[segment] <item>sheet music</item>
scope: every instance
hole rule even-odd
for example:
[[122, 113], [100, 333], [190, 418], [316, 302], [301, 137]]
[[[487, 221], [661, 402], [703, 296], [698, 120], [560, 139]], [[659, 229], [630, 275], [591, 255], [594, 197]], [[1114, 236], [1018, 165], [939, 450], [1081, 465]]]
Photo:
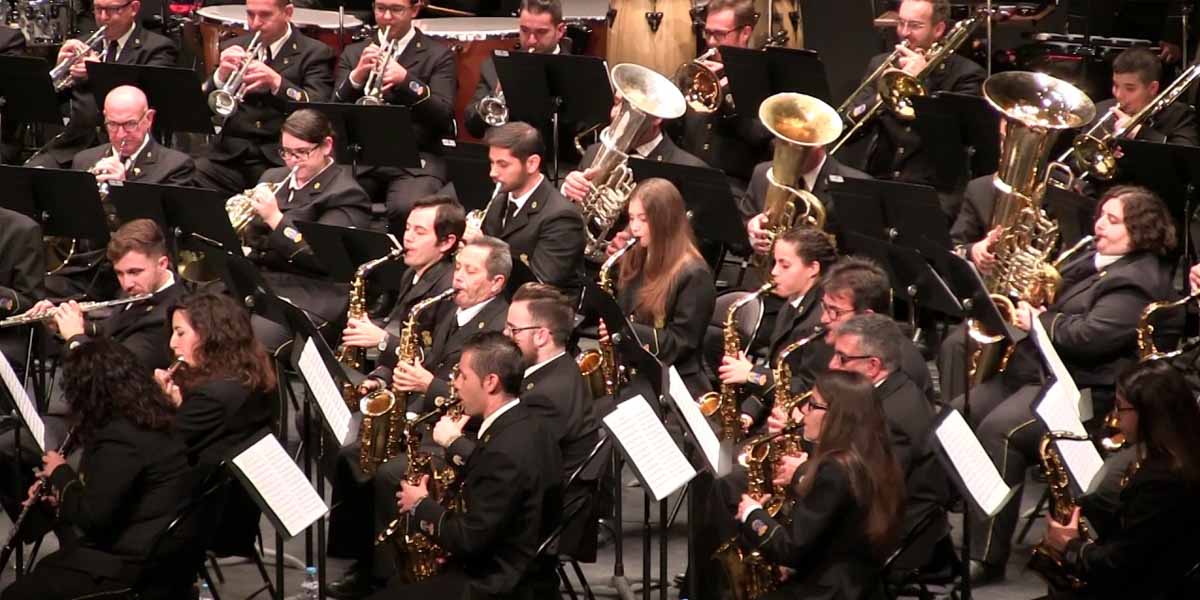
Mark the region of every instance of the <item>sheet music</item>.
[[616, 409], [603, 419], [606, 428], [615, 436], [629, 461], [634, 465], [643, 483], [650, 492], [655, 501], [660, 501], [688, 483], [697, 473], [677, 446], [654, 411], [643, 396], [639, 395], [621, 403]]
[[246, 478], [280, 520], [288, 537], [297, 535], [328, 512], [328, 508], [303, 473], [272, 434], [268, 434], [234, 458], [233, 463]]
[[708, 421], [700, 411], [698, 406], [675, 367], [671, 366], [669, 370], [669, 393], [671, 398], [687, 423], [693, 434], [693, 438], [701, 450], [706, 460], [715, 473], [723, 475], [719, 468], [720, 456], [720, 442]]
[[952, 408], [948, 415], [936, 429], [935, 435], [976, 504], [989, 516], [994, 516], [1008, 502], [1014, 491], [1006, 484], [989, 456], [960, 413]]
[[1053, 374], [1054, 380], [1044, 394], [1042, 400], [1036, 408], [1036, 412], [1042, 417], [1049, 430], [1059, 430], [1085, 434], [1080, 409], [1082, 396], [1072, 377], [1054, 348], [1053, 344], [1038, 318], [1033, 318], [1032, 323], [1032, 332], [1039, 350]]
[[28, 395], [23, 382], [17, 376], [6, 356], [0, 352], [0, 375], [11, 396], [14, 400], [18, 410], [39, 449], [43, 454], [46, 450], [45, 435], [45, 425]]
[[298, 363], [300, 371], [316, 400], [324, 419], [343, 446], [350, 440], [350, 429], [352, 416], [342, 396], [341, 390], [328, 370], [314, 341], [309, 337], [303, 348]]
[[1090, 491], [1104, 465], [1103, 459], [1091, 440], [1074, 440], [1060, 439], [1055, 442], [1065, 467], [1079, 486], [1079, 492], [1084, 493]]

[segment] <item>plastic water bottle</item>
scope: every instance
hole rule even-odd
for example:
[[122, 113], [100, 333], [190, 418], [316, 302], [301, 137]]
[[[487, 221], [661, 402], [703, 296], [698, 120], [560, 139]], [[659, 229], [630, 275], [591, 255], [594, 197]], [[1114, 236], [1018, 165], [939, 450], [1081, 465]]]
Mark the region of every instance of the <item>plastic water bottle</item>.
[[207, 583], [202, 581], [199, 586], [198, 600], [213, 600], [214, 597]]
[[317, 568], [314, 566], [307, 566], [304, 580], [301, 585], [301, 591], [300, 598], [303, 600], [318, 600], [319, 596], [319, 584], [317, 574]]

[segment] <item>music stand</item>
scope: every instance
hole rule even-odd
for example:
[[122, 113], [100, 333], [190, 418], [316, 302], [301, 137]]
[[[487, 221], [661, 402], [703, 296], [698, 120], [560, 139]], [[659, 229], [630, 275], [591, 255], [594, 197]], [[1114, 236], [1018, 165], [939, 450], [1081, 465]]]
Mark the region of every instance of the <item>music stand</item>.
[[352, 165], [385, 166], [404, 168], [419, 168], [423, 166], [419, 156], [413, 129], [411, 111], [408, 107], [384, 104], [377, 106], [337, 103], [309, 102], [305, 103], [288, 102], [288, 112], [306, 108], [317, 110], [331, 120], [335, 133], [335, 153], [338, 162]]
[[1118, 161], [1117, 179], [1121, 181], [1134, 182], [1151, 189], [1163, 199], [1182, 230], [1184, 246], [1195, 255], [1200, 252], [1192, 228], [1196, 206], [1195, 197], [1196, 189], [1194, 181], [1200, 181], [1200, 148], [1191, 146], [1121, 139], [1119, 146], [1121, 156]]
[[830, 92], [825, 66], [816, 51], [785, 48], [769, 48], [765, 51], [722, 46], [720, 50], [733, 99], [738, 111], [747, 113], [756, 119], [759, 105], [769, 96], [783, 92], [796, 92], [810, 95], [829, 104]]
[[201, 90], [201, 82], [194, 70], [174, 67], [112, 63], [90, 61], [86, 63], [91, 90], [97, 106], [103, 107], [105, 98], [112, 89], [122, 85], [136, 86], [145, 93], [150, 107], [156, 111], [155, 128], [159, 133], [158, 139], [169, 140], [172, 132], [189, 132], [210, 135], [214, 132], [206, 97]]
[[[213, 269], [220, 271], [225, 253], [241, 254], [241, 242], [230, 222], [225, 207], [226, 198], [223, 193], [213, 190], [181, 186], [130, 182], [122, 186], [112, 188], [110, 198], [123, 221], [139, 218], [150, 218], [159, 223], [174, 258], [177, 270], [188, 264], [196, 265], [193, 269]], [[194, 272], [190, 270], [179, 275], [194, 281], [206, 281], [217, 278], [217, 272]]]
[[831, 182], [829, 188], [840, 229], [844, 233], [854, 232], [866, 236], [910, 246], [920, 239], [928, 239], [947, 249], [952, 247], [944, 214], [941, 210], [936, 190], [928, 186], [894, 181], [851, 178], [845, 178], [839, 182]]
[[32, 57], [0, 55], [0, 95], [3, 99], [8, 118], [21, 122], [29, 122], [62, 124], [62, 116], [59, 109], [59, 98], [52, 85], [48, 74], [51, 67], [45, 59]]
[[968, 151], [963, 150], [969, 146], [964, 132], [966, 125], [959, 117], [958, 111], [961, 107], [961, 103], [955, 103], [951, 100], [935, 96], [919, 96], [912, 99], [915, 115], [910, 127], [919, 135], [921, 142], [919, 151], [934, 164], [934, 185], [937, 189], [949, 191], [959, 189], [966, 181], [970, 172]]
[[458, 201], [466, 211], [482, 210], [495, 194], [496, 187], [490, 176], [490, 166], [487, 144], [444, 139], [442, 140], [443, 156], [446, 162], [450, 179], [453, 183]]
[[983, 97], [976, 95], [948, 92], [937, 92], [930, 98], [915, 98], [919, 116], [922, 104], [931, 99], [937, 104], [937, 110], [954, 116], [957, 122], [960, 140], [965, 144], [971, 178], [997, 172], [1000, 150], [1000, 139], [999, 132], [1000, 114]]
[[745, 246], [748, 242], [745, 231], [726, 177], [721, 171], [712, 168], [689, 166], [632, 157], [627, 161], [633, 173], [634, 180], [639, 182], [652, 177], [664, 178], [672, 182], [679, 190], [685, 202], [689, 217], [698, 237], [736, 246]]
[[915, 317], [918, 305], [951, 317], [961, 317], [963, 308], [961, 304], [949, 286], [917, 249], [887, 242], [856, 233], [850, 232], [846, 236], [855, 253], [863, 253], [875, 257], [884, 257], [894, 277], [893, 288], [899, 296], [912, 302], [915, 308], [911, 314]]
[[[346, 283], [353, 279], [359, 266], [367, 262], [386, 256], [401, 246], [390, 235], [374, 231], [297, 220], [296, 226], [315, 254], [321, 256], [321, 263], [332, 281]], [[398, 290], [405, 267], [402, 261], [391, 260], [377, 266], [368, 277], [372, 290], [377, 284], [381, 289]]]
[[101, 204], [94, 175], [83, 171], [48, 169], [0, 165], [0, 188], [7, 191], [0, 195], [0, 205], [26, 215], [40, 223], [44, 235], [78, 239], [89, 239], [101, 247], [109, 241], [109, 233], [106, 216]]

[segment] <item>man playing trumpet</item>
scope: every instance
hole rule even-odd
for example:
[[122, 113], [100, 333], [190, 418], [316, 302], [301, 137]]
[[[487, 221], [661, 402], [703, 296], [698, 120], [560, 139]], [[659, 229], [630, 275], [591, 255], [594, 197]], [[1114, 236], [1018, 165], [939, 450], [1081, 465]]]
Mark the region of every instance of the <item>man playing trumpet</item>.
[[151, 136], [156, 110], [149, 108], [145, 94], [138, 88], [126, 85], [115, 88], [104, 99], [104, 125], [110, 141], [83, 151], [74, 157], [70, 168], [78, 170], [90, 170], [95, 174], [98, 183], [133, 181], [156, 184], [190, 185], [195, 168], [194, 160], [184, 153], [162, 146]]

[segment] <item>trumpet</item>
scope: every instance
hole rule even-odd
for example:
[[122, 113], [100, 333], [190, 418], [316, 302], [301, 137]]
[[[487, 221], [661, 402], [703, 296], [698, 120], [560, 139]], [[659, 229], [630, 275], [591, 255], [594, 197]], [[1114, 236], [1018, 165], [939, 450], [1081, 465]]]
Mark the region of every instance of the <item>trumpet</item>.
[[482, 117], [484, 121], [488, 126], [495, 127], [506, 124], [509, 117], [509, 110], [507, 106], [503, 90], [498, 85], [495, 93], [481, 99], [477, 105], [477, 111]]
[[732, 108], [732, 98], [721, 83], [721, 75], [704, 64], [716, 54], [718, 48], [712, 48], [695, 59], [680, 66], [673, 76], [674, 82], [683, 94], [688, 106], [697, 113], [706, 114], [717, 112], [724, 104]]
[[238, 235], [242, 235], [256, 214], [251, 197], [260, 190], [273, 195], [286, 185], [294, 181], [299, 165], [293, 167], [286, 178], [276, 183], [265, 182], [257, 184], [254, 188], [246, 190], [227, 199], [225, 207], [231, 224]]
[[483, 222], [491, 207], [495, 199], [499, 194], [502, 184], [498, 181], [494, 188], [493, 193], [483, 209], [476, 209], [469, 211], [465, 218], [464, 241], [482, 235], [482, 228]]
[[[115, 300], [86, 302], [79, 303], [79, 307], [84, 314], [101, 309], [126, 305], [150, 299], [154, 294], [147, 293]], [[0, 321], [0, 329], [28, 324], [51, 321], [54, 316], [54, 311], [50, 310], [38, 313], [18, 315]]]
[[104, 37], [107, 26], [100, 26], [84, 43], [88, 47], [88, 51], [77, 52], [65, 58], [54, 66], [49, 73], [55, 92], [62, 92], [73, 85], [73, 79], [70, 74], [71, 68], [85, 58], [88, 54], [99, 51], [103, 45]]
[[396, 58], [397, 40], [390, 39], [390, 26], [383, 28], [382, 36], [385, 41], [381, 46], [380, 55], [375, 65], [369, 73], [363, 89], [364, 95], [357, 100], [355, 104], [376, 106], [384, 104], [383, 95], [383, 78], [388, 64]]
[[247, 67], [255, 60], [260, 60], [264, 48], [261, 38], [261, 31], [256, 31], [245, 51], [247, 55], [238, 68], [221, 87], [211, 92], [208, 97], [208, 104], [211, 110], [218, 115], [226, 118], [234, 112], [243, 100], [247, 87], [244, 83], [244, 77]]

